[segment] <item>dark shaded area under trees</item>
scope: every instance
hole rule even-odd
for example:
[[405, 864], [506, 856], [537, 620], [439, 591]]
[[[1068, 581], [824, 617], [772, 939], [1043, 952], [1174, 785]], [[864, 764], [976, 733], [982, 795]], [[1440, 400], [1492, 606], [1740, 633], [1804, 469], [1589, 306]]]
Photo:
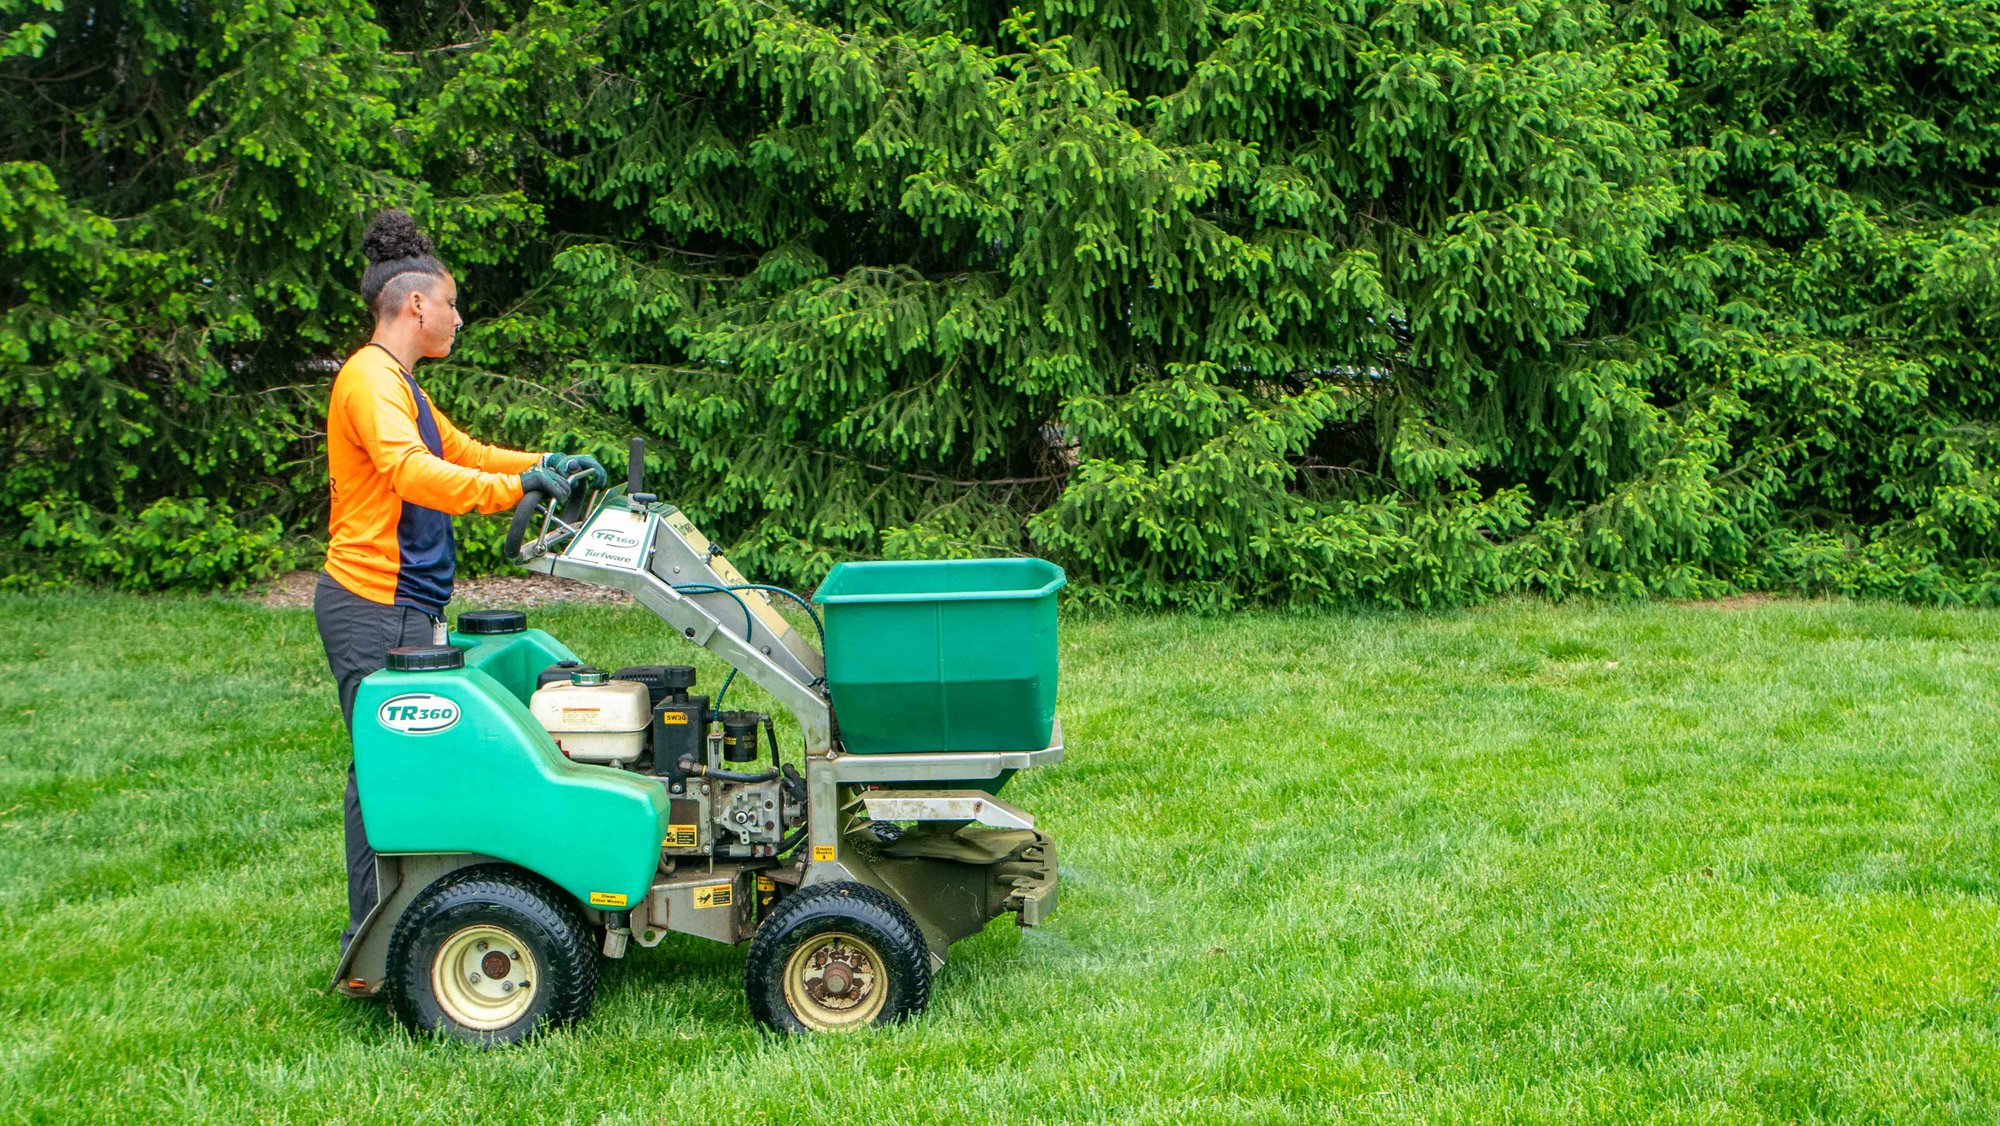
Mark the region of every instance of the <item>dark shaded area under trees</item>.
[[[365, 336], [355, 285], [360, 228], [382, 206], [409, 207], [459, 271], [469, 324], [452, 359], [422, 369], [427, 387], [463, 427], [498, 441], [616, 453], [630, 432], [653, 437], [653, 475], [756, 575], [809, 585], [841, 558], [1030, 551], [1059, 560], [1091, 600], [1198, 607], [1321, 601], [1437, 605], [1513, 590], [1685, 596], [1780, 588], [1983, 602], [2000, 600], [1995, 368], [2000, 351], [2000, 0], [1139, 3], [1068, 0], [1019, 9], [984, 3], [189, 3], [0, 1], [0, 583], [95, 580], [134, 587], [231, 586], [313, 558], [325, 511], [321, 418], [334, 363]], [[494, 565], [495, 521], [461, 521], [470, 561]]]

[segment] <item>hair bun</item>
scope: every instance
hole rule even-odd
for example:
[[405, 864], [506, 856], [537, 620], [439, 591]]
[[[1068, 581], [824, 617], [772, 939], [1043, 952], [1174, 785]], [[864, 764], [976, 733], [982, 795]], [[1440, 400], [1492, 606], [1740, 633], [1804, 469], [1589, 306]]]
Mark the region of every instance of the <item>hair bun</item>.
[[367, 261], [374, 263], [434, 254], [434, 247], [430, 239], [419, 231], [410, 215], [402, 210], [387, 210], [378, 215], [364, 234], [362, 248]]

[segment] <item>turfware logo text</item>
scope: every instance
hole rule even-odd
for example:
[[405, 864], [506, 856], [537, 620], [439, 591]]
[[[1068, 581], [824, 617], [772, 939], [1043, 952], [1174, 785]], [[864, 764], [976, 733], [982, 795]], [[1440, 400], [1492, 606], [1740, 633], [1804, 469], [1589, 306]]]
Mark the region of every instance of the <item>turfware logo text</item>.
[[378, 710], [378, 717], [383, 726], [396, 731], [413, 734], [425, 734], [443, 731], [455, 725], [460, 717], [460, 707], [449, 699], [429, 693], [415, 693], [396, 696], [385, 702]]
[[634, 521], [631, 513], [607, 509], [600, 512], [589, 527], [577, 539], [565, 554], [570, 558], [600, 565], [636, 569], [641, 565], [650, 536], [650, 523], [643, 519]]

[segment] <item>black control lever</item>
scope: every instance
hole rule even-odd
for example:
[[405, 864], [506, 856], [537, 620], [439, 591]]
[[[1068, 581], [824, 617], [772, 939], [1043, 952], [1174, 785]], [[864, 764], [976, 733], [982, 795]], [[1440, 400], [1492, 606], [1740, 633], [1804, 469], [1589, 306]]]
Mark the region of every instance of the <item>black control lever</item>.
[[644, 456], [645, 444], [643, 438], [633, 437], [630, 441], [628, 466], [627, 497], [631, 502], [639, 504], [650, 504], [658, 499], [656, 495], [646, 492], [644, 484]]

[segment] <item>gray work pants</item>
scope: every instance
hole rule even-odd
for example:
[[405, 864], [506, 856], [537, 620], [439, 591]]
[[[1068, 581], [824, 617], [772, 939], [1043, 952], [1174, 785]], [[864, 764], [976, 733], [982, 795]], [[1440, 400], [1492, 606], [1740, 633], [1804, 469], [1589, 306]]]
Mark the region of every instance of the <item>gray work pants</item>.
[[[343, 722], [352, 737], [354, 700], [362, 679], [385, 666], [387, 650], [400, 646], [433, 644], [435, 618], [414, 608], [378, 604], [351, 593], [328, 575], [321, 574], [314, 591], [314, 617], [338, 691]], [[340, 940], [343, 953], [378, 898], [374, 853], [366, 838], [352, 761], [348, 766], [344, 804], [345, 845], [348, 883], [349, 923]]]

